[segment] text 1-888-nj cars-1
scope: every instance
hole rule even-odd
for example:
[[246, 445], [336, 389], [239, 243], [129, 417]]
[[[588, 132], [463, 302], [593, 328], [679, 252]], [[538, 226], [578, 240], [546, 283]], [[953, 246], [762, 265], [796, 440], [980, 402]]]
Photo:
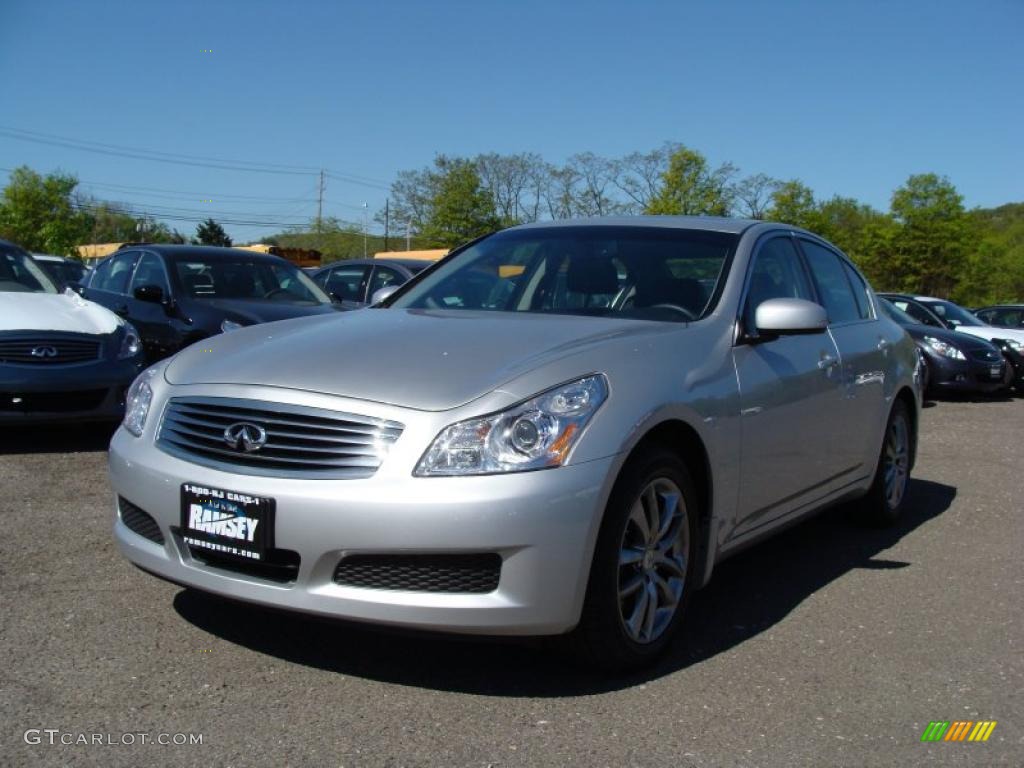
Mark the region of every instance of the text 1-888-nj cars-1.
[[809, 232], [767, 223], [708, 218], [654, 217], [529, 225], [500, 232], [471, 244], [400, 288], [380, 309], [286, 322], [220, 335], [151, 368], [133, 386], [124, 424], [110, 443], [110, 472], [117, 499], [115, 535], [123, 555], [152, 574], [228, 597], [327, 616], [405, 627], [482, 634], [547, 635], [569, 633], [595, 662], [621, 668], [648, 662], [665, 648], [693, 591], [707, 582], [717, 560], [807, 514], [852, 497], [876, 520], [893, 521], [904, 507], [920, 404], [918, 352], [902, 328], [880, 313], [868, 283], [841, 253]]
[[144, 365], [139, 336], [132, 326], [97, 304], [87, 301], [70, 291], [59, 293], [54, 283], [25, 251], [11, 243], [0, 241], [0, 425], [56, 421], [115, 420], [123, 416], [125, 391]]

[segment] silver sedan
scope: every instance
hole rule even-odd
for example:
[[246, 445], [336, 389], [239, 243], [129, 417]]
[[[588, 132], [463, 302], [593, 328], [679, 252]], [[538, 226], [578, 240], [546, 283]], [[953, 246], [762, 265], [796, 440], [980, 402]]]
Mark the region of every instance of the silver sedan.
[[806, 231], [769, 223], [708, 218], [651, 217], [536, 224], [507, 229], [460, 249], [371, 310], [261, 325], [208, 339], [147, 370], [130, 389], [126, 419], [111, 442], [110, 469], [117, 502], [114, 532], [123, 555], [144, 569], [178, 583], [245, 601], [378, 624], [465, 633], [570, 636], [595, 662], [619, 669], [649, 662], [669, 643], [692, 592], [709, 582], [716, 562], [792, 522], [838, 502], [859, 498], [859, 509], [875, 521], [892, 522], [903, 509], [915, 453], [920, 400], [915, 343], [883, 313], [863, 276], [839, 250]]

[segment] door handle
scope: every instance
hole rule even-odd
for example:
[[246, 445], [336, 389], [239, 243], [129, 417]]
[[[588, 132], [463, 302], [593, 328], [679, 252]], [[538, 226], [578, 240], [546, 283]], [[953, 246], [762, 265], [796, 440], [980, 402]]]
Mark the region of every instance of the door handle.
[[838, 360], [827, 353], [824, 353], [817, 364], [820, 370], [827, 371], [838, 364]]
[[890, 342], [884, 338], [881, 338], [877, 344], [877, 348], [879, 351], [883, 351], [887, 350], [890, 345]]

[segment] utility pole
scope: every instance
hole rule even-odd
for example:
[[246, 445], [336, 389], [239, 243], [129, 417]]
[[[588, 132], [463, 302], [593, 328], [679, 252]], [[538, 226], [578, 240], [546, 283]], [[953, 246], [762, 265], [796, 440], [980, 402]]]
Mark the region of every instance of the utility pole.
[[386, 199], [385, 206], [385, 222], [384, 245], [384, 251], [389, 251], [389, 199]]
[[318, 215], [317, 216], [317, 233], [318, 235], [322, 233], [322, 209], [323, 195], [325, 187], [325, 174], [323, 169], [321, 169], [319, 177]]
[[365, 201], [363, 204], [363, 210], [364, 214], [363, 219], [364, 248], [364, 258], [367, 258], [368, 245], [367, 238], [368, 238], [367, 229], [368, 228], [367, 223], [368, 207]]

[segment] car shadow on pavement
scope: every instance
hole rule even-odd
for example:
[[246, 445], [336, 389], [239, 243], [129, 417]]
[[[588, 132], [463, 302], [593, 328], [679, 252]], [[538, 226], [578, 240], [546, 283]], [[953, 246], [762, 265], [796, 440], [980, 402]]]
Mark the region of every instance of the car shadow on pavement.
[[18, 426], [6, 425], [0, 429], [0, 455], [91, 452], [106, 451], [118, 424], [111, 422], [97, 422], [54, 425], [30, 425]]
[[636, 674], [616, 675], [594, 671], [576, 663], [561, 643], [551, 639], [524, 640], [486, 639], [390, 632], [361, 625], [343, 624], [234, 602], [189, 589], [177, 593], [174, 609], [188, 622], [226, 641], [295, 663], [332, 672], [404, 685], [493, 696], [551, 697], [593, 694], [626, 688], [670, 674], [720, 654], [783, 621], [803, 600], [849, 572], [858, 569], [884, 570], [914, 567], [913, 563], [892, 560], [880, 555], [906, 535], [947, 510], [956, 496], [955, 487], [914, 479], [909, 504], [898, 525], [891, 528], [871, 528], [858, 520], [856, 503], [828, 511], [718, 565], [711, 583], [693, 596], [683, 629], [669, 653], [655, 666]]

